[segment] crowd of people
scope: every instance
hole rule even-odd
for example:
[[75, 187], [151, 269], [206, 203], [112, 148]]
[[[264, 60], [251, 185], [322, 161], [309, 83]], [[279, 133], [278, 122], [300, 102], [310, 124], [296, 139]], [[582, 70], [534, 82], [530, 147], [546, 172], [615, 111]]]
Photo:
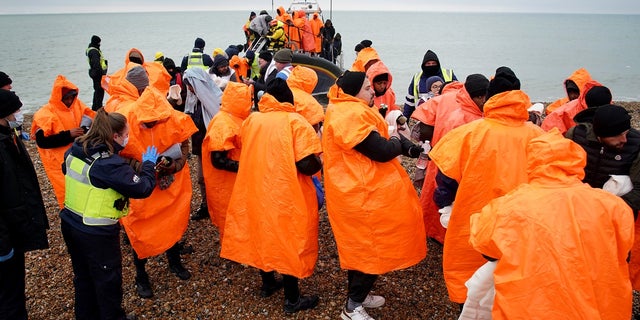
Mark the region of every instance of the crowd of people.
[[[275, 21], [267, 13], [251, 14], [245, 28], [248, 44], [214, 50], [213, 57], [204, 52], [205, 41], [199, 37], [179, 65], [159, 51], [151, 62], [136, 48], [127, 51], [124, 68], [108, 74], [98, 35], [92, 37], [86, 53], [95, 90], [91, 108], [78, 99], [78, 87], [61, 74], [54, 80], [50, 100], [34, 114], [31, 131], [60, 208], [61, 230], [74, 271], [76, 319], [124, 319], [120, 235], [123, 230], [133, 250], [136, 292], [141, 299], [154, 296], [145, 259], [166, 253], [169, 271], [184, 282], [191, 277], [180, 258], [181, 241], [190, 220], [209, 219], [220, 232], [222, 258], [254, 267], [260, 276], [259, 295], [266, 298], [284, 289], [283, 311], [289, 315], [321, 304], [321, 293], [301, 289], [304, 279], [312, 275], [318, 258], [319, 211], [325, 204], [342, 269], [347, 270], [345, 303], [335, 312], [344, 320], [372, 319], [366, 309], [383, 307], [386, 298], [370, 293], [379, 275], [413, 266], [427, 257], [427, 237], [443, 244], [443, 272], [450, 300], [460, 305], [461, 319], [631, 319], [632, 291], [640, 288], [640, 260], [632, 251], [637, 213], [640, 208], [640, 132], [632, 128], [630, 112], [613, 103], [612, 92], [580, 68], [563, 83], [567, 97], [540, 111], [532, 104], [513, 69], [501, 65], [493, 75], [470, 74], [461, 82], [451, 69], [445, 69], [434, 51], [427, 50], [418, 71], [410, 80], [403, 106], [398, 104], [391, 86], [394, 77], [369, 39], [355, 45], [356, 59], [329, 90], [326, 109], [311, 94], [319, 79], [313, 70], [292, 64], [293, 49], [273, 45], [273, 51], [251, 52], [248, 48], [255, 37], [275, 35], [255, 26], [295, 29], [336, 39], [330, 22], [298, 24], [280, 7]], [[35, 170], [21, 139], [22, 103], [12, 90], [10, 77], [0, 71], [0, 167], [2, 207], [0, 211], [0, 313], [10, 319], [26, 319], [25, 282], [25, 251], [48, 248], [46, 233], [48, 222]], [[423, 157], [430, 161], [411, 178], [399, 159]], [[195, 173], [202, 202], [191, 216], [191, 175]], [[324, 56], [325, 38], [321, 36], [311, 51]], [[197, 172], [191, 172], [186, 162], [189, 155], [197, 156]], [[104, 91], [110, 95], [103, 107]]]

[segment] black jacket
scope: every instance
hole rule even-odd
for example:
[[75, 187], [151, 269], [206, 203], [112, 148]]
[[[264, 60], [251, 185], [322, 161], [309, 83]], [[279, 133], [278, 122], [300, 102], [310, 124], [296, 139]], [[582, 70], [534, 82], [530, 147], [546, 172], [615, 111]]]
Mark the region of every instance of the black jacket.
[[37, 176], [28, 152], [19, 138], [14, 140], [14, 135], [8, 127], [0, 126], [0, 182], [0, 232], [0, 256], [8, 254], [12, 248], [27, 251], [49, 248], [46, 230], [49, 226]]

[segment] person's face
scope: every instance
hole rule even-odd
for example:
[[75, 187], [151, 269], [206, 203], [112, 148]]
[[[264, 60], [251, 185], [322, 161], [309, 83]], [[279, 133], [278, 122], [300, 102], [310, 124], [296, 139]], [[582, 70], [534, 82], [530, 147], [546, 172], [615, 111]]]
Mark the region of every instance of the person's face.
[[75, 95], [68, 95], [70, 96], [63, 97], [62, 100], [63, 104], [68, 107], [70, 107], [74, 101], [76, 97]]
[[262, 68], [263, 68], [267, 66], [269, 62], [267, 60], [260, 58], [258, 59], [259, 67]]
[[129, 128], [128, 123], [123, 130], [119, 133], [114, 133], [114, 141], [120, 145], [124, 145], [124, 141], [129, 138]]
[[0, 87], [0, 89], [2, 89], [10, 91], [12, 88], [12, 84], [7, 84], [7, 85]]
[[476, 97], [472, 98], [472, 99], [479, 109], [481, 111], [483, 111], [483, 107], [486, 102], [486, 96], [478, 96], [480, 97]]
[[579, 92], [573, 91], [569, 91], [568, 94], [568, 99], [571, 101], [577, 99], [579, 96]]
[[281, 71], [283, 69], [288, 65], [285, 63], [277, 62], [276, 60], [275, 65], [276, 69], [279, 71]]
[[373, 87], [376, 93], [380, 93], [385, 91], [388, 87], [388, 82], [387, 80], [383, 80], [381, 81], [377, 81], [373, 83]]
[[442, 87], [443, 83], [442, 81], [436, 81], [431, 85], [430, 90], [435, 96], [439, 95], [440, 89]]
[[0, 118], [0, 125], [7, 127], [9, 127], [9, 121], [16, 121], [16, 119], [15, 114], [21, 111], [21, 109], [18, 109], [13, 113], [4, 118]]
[[426, 66], [437, 66], [438, 64], [438, 62], [436, 61], [428, 61], [423, 65]]
[[356, 97], [363, 100], [367, 102], [370, 107], [373, 106], [374, 102], [374, 92], [371, 85], [369, 80], [366, 77], [361, 88]]
[[218, 72], [221, 74], [225, 74], [229, 72], [229, 66], [219, 66], [221, 67], [217, 67]]
[[625, 131], [619, 135], [611, 137], [598, 137], [599, 141], [606, 146], [612, 149], [617, 150], [621, 150], [624, 146], [627, 141], [627, 135], [629, 131], [630, 130]]

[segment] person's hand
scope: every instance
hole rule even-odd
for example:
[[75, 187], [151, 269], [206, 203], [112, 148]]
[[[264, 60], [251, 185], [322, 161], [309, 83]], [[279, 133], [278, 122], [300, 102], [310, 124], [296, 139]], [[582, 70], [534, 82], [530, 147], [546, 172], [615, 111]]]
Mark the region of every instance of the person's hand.
[[157, 160], [155, 168], [157, 172], [161, 174], [172, 174], [176, 172], [176, 164], [174, 160], [172, 158], [164, 156], [162, 156]]
[[148, 146], [146, 150], [147, 151], [142, 154], [142, 160], [143, 162], [148, 161], [155, 163], [157, 158], [158, 158], [158, 152], [156, 147], [154, 146]]
[[421, 145], [419, 145], [415, 144], [408, 139], [403, 136], [401, 136], [401, 140], [402, 152], [405, 156], [407, 156], [411, 158], [417, 158], [421, 155], [419, 154], [424, 151], [424, 150]]
[[444, 228], [448, 228], [448, 224], [450, 219], [450, 217], [452, 210], [452, 205], [449, 205], [438, 210], [439, 213], [441, 214], [440, 219], [441, 224]]
[[81, 136], [85, 133], [84, 129], [80, 127], [72, 129], [69, 130], [70, 132], [71, 137], [74, 138]]

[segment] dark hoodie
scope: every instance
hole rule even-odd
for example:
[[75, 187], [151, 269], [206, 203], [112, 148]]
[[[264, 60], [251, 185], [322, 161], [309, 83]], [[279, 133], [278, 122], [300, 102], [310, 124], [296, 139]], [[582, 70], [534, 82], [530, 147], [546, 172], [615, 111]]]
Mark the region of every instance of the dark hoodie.
[[[423, 77], [430, 78], [428, 77], [435, 76], [439, 76], [442, 78], [441, 66], [438, 58], [435, 52], [428, 50], [425, 54], [422, 61], [421, 68], [423, 73]], [[426, 62], [428, 62], [429, 61], [433, 61], [437, 62], [437, 65], [431, 66], [425, 66]]]
[[219, 67], [225, 66], [229, 66], [229, 60], [225, 57], [223, 55], [219, 54], [214, 57], [213, 63], [209, 71], [209, 73], [215, 74], [218, 76], [227, 76], [228, 74], [229, 73], [223, 74], [221, 74], [218, 70]]

